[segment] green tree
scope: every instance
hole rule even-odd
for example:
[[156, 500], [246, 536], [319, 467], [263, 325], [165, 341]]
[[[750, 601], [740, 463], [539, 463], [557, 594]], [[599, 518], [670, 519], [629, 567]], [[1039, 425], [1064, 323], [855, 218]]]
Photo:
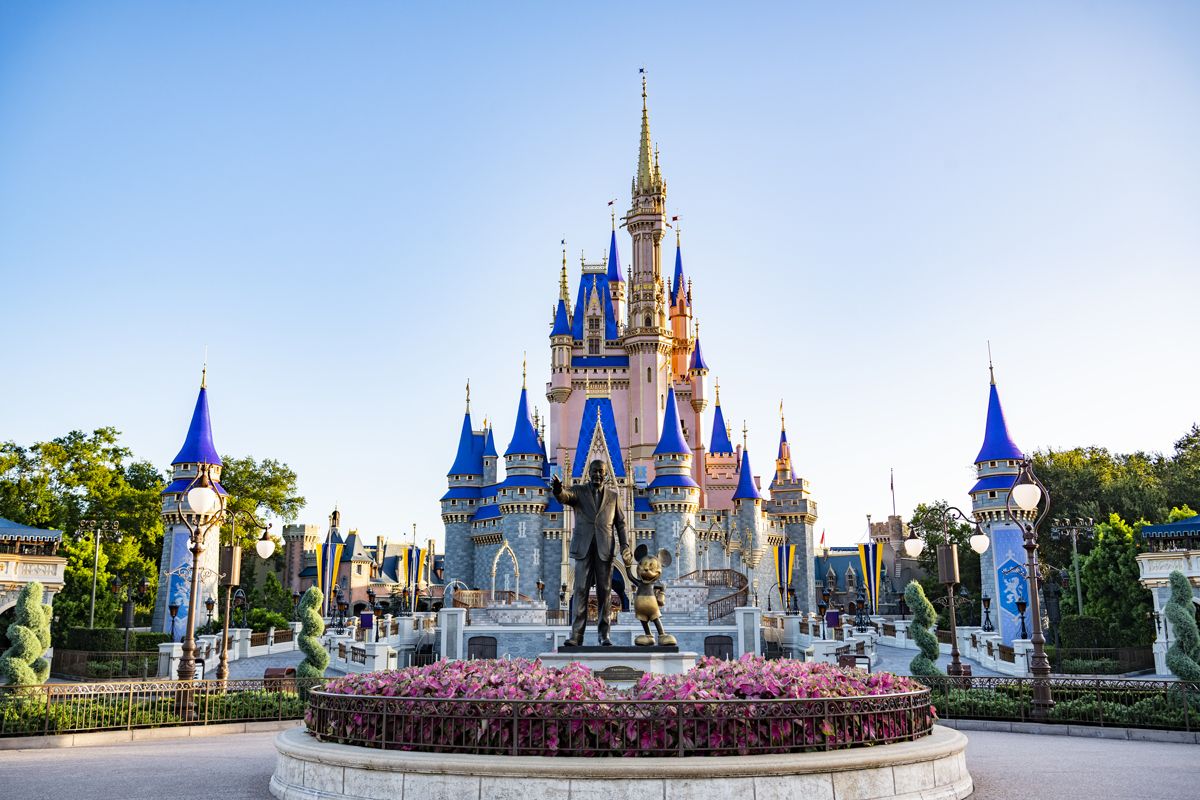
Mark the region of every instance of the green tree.
[[939, 646], [936, 637], [930, 630], [936, 620], [936, 615], [920, 584], [913, 580], [906, 586], [905, 599], [912, 613], [912, 621], [908, 628], [909, 635], [918, 646], [919, 652], [910, 662], [910, 670], [913, 675], [920, 676], [942, 675], [936, 664], [939, 654]]
[[261, 593], [261, 607], [273, 613], [281, 615], [286, 618], [290, 618], [294, 611], [291, 595], [282, 584], [274, 572], [268, 572], [264, 581]]
[[[925, 540], [925, 547], [917, 560], [923, 573], [918, 579], [925, 594], [940, 597], [945, 594], [945, 586], [939, 582], [937, 555], [938, 546], [945, 543], [957, 544], [960, 583], [971, 597], [974, 610], [978, 610], [981, 591], [980, 557], [970, 546], [970, 538], [975, 530], [974, 526], [945, 513], [950, 506], [946, 499], [927, 504], [919, 504], [913, 511], [909, 526]], [[948, 609], [938, 609], [937, 614], [938, 626], [948, 628]], [[959, 605], [960, 622], [965, 624], [966, 618], [960, 615], [972, 612], [963, 605]]]
[[1200, 634], [1195, 618], [1195, 610], [1192, 587], [1186, 576], [1177, 569], [1169, 575], [1170, 599], [1164, 609], [1165, 615], [1175, 635], [1174, 641], [1168, 650], [1166, 659], [1168, 668], [1171, 672], [1182, 680], [1200, 682]]
[[[1153, 625], [1149, 618], [1152, 605], [1151, 593], [1140, 584], [1140, 572], [1136, 560], [1139, 539], [1134, 529], [1115, 513], [1109, 516], [1109, 521], [1096, 526], [1096, 542], [1090, 553], [1084, 558], [1080, 569], [1086, 615], [1106, 621], [1109, 626], [1109, 639], [1113, 646], [1138, 645], [1148, 644], [1153, 638]], [[1144, 523], [1139, 522], [1136, 526], [1139, 530]]]
[[1193, 424], [1190, 431], [1174, 443], [1174, 454], [1161, 465], [1162, 479], [1167, 501], [1171, 506], [1182, 507], [1200, 508], [1200, 426]]
[[319, 638], [324, 630], [324, 623], [320, 613], [323, 597], [322, 592], [314, 586], [309, 588], [300, 600], [298, 612], [302, 627], [297, 644], [306, 657], [297, 667], [297, 676], [304, 678], [322, 678], [329, 663], [329, 655], [322, 646]]
[[0, 675], [10, 685], [39, 685], [44, 683], [49, 676], [50, 665], [43, 656], [50, 646], [50, 606], [42, 603], [45, 587], [35, 581], [27, 584], [20, 593], [16, 605], [15, 621], [8, 627], [7, 636], [12, 645], [0, 655]]
[[[258, 518], [273, 516], [288, 522], [293, 521], [305, 504], [305, 499], [297, 493], [297, 474], [285, 463], [269, 458], [257, 461], [251, 456], [236, 458], [224, 454], [221, 482], [229, 493], [229, 508], [248, 512]], [[260, 533], [239, 519], [237, 528], [239, 541], [250, 556]], [[230, 534], [228, 527], [222, 532], [222, 540], [227, 541]]]

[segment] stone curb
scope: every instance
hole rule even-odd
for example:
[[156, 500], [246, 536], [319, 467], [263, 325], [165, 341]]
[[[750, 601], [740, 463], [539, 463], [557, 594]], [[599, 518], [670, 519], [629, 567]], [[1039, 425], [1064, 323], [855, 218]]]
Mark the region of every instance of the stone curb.
[[1200, 744], [1200, 732], [1095, 726], [990, 720], [958, 719], [939, 719], [937, 724], [962, 731], [983, 731], [1091, 738], [1168, 743]]
[[128, 729], [124, 730], [85, 732], [59, 735], [0, 738], [0, 751], [46, 749], [109, 745], [139, 741], [184, 738], [198, 738], [234, 734], [279, 731], [296, 727], [297, 720], [270, 720], [202, 725]]

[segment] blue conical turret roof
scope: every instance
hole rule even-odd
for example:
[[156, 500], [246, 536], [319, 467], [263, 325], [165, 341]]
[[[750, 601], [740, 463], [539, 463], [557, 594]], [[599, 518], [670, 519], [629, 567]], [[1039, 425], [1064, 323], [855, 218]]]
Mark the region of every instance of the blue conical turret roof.
[[670, 387], [666, 400], [666, 408], [662, 432], [654, 454], [691, 454], [691, 451], [683, 435], [676, 404], [674, 390]]
[[201, 385], [186, 438], [181, 449], [171, 464], [201, 463], [221, 466], [222, 462], [213, 443], [211, 424], [206, 387]]
[[569, 336], [572, 332], [564, 300], [560, 297], [557, 307], [553, 327], [550, 335], [551, 337], [563, 335]]
[[733, 454], [734, 450], [729, 437], [719, 399], [715, 407], [712, 432], [710, 444], [710, 452], [716, 454]]
[[485, 436], [485, 444], [483, 454], [484, 457], [498, 457], [498, 453], [495, 445], [491, 427], [489, 426], [487, 429]]
[[990, 386], [984, 441], [974, 463], [994, 460], [1023, 459], [1023, 455], [1009, 434], [996, 386], [993, 380]]
[[527, 397], [527, 389], [523, 387], [520, 395], [513, 436], [504, 456], [517, 455], [542, 455], [542, 450], [538, 436], [534, 427]]
[[457, 452], [454, 462], [447, 475], [483, 475], [482, 451], [477, 448], [469, 411], [464, 414]]
[[608, 265], [607, 278], [610, 283], [624, 281], [621, 269], [617, 244], [616, 232], [614, 228], [611, 237], [608, 255]]
[[677, 245], [672, 288], [670, 302], [671, 306], [675, 306], [682, 291], [686, 300], [686, 280], [682, 266], [681, 253], [681, 245]]
[[708, 366], [705, 361], [703, 356], [699, 339], [697, 338], [695, 343], [695, 347], [690, 359], [689, 370], [708, 370]]
[[748, 449], [743, 449], [741, 457], [738, 486], [733, 496], [733, 500], [752, 499], [761, 499], [761, 495], [754, 480], [748, 454]]

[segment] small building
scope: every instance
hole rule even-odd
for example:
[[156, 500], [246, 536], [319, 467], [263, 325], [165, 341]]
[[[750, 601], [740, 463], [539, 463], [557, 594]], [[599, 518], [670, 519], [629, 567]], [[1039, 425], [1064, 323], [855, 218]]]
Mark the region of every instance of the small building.
[[1175, 633], [1162, 611], [1170, 598], [1169, 577], [1174, 570], [1182, 572], [1192, 586], [1193, 602], [1200, 605], [1200, 514], [1169, 524], [1145, 526], [1140, 530], [1145, 551], [1137, 555], [1141, 584], [1152, 592], [1156, 626], [1156, 639], [1153, 645], [1156, 673], [1165, 674], [1169, 671], [1166, 666], [1166, 652], [1171, 641], [1175, 641]]
[[53, 598], [63, 587], [66, 559], [57, 554], [62, 540], [62, 531], [31, 527], [0, 517], [0, 613], [14, 606], [21, 590], [30, 582], [39, 581], [44, 587], [43, 603], [53, 604]]

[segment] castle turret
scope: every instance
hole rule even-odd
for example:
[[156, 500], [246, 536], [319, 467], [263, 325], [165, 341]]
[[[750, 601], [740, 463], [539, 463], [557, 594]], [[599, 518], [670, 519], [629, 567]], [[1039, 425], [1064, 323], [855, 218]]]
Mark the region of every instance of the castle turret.
[[707, 507], [718, 509], [731, 509], [733, 502], [733, 496], [738, 480], [738, 461], [736, 452], [730, 440], [728, 424], [726, 422], [720, 399], [720, 386], [718, 381], [715, 387], [715, 397], [714, 414], [708, 451], [704, 456], [705, 479], [704, 484]]
[[542, 515], [550, 499], [550, 491], [544, 476], [545, 451], [530, 409], [523, 374], [523, 383], [518, 403], [513, 436], [505, 453], [506, 477], [496, 488], [496, 503], [500, 517], [499, 537], [475, 537], [479, 544], [476, 551], [476, 577], [478, 585], [499, 590], [507, 589], [530, 598], [537, 598], [535, 583], [541, 576]]
[[[219, 482], [223, 464], [213, 442], [206, 384], [205, 370], [184, 443], [172, 463], [171, 481], [162, 493], [161, 513], [164, 525], [163, 546], [159, 572], [166, 576], [159, 584], [152, 621], [155, 630], [168, 633], [173, 631], [176, 642], [184, 637], [190, 596], [190, 580], [188, 575], [193, 564], [191, 549], [191, 532], [182, 519], [185, 514], [193, 525], [207, 526], [212, 514], [197, 514], [187, 503], [186, 492], [200, 474], [207, 473], [215, 491], [223, 496], [227, 493]], [[198, 601], [217, 596], [217, 579], [219, 564], [219, 550], [216, 532], [211, 532], [205, 538], [199, 560], [199, 576]], [[173, 622], [168, 609], [179, 606]]]
[[[445, 575], [447, 581], [458, 579], [470, 583], [473, 577], [473, 552], [469, 541], [470, 523], [481, 503], [481, 489], [484, 484], [486, 432], [477, 435], [473, 429], [470, 413], [470, 387], [468, 382], [466, 405], [455, 459], [447, 474], [448, 490], [441, 498], [442, 519], [445, 526]], [[495, 467], [493, 459], [492, 475], [494, 480]]]
[[669, 311], [672, 339], [672, 372], [674, 378], [685, 376], [688, 372], [692, 343], [690, 334], [692, 318], [691, 287], [683, 271], [679, 235], [677, 229], [677, 246], [674, 271], [669, 293]]
[[677, 576], [696, 570], [695, 553], [696, 547], [695, 514], [699, 506], [700, 489], [692, 474], [692, 452], [683, 435], [674, 390], [669, 388], [662, 432], [654, 453], [655, 476], [648, 487], [649, 503], [657, 516], [656, 529], [661, 537], [667, 535], [667, 542], [660, 538], [658, 545], [672, 551], [678, 561]]
[[614, 216], [613, 226], [607, 258], [607, 278], [612, 299], [614, 313], [619, 326], [625, 319], [625, 280], [621, 269], [617, 242], [615, 220]]
[[984, 438], [975, 460], [977, 481], [970, 490], [973, 514], [990, 540], [990, 546], [980, 557], [982, 591], [994, 599], [993, 608], [996, 613], [996, 629], [1008, 643], [1019, 635], [1020, 618], [1016, 605], [1017, 598], [1028, 601], [1028, 583], [1016, 570], [1025, 564], [1026, 555], [1023, 549], [1023, 536], [1020, 528], [1012, 524], [1005, 512], [1007, 497], [1018, 473], [1024, 456], [1010, 436], [994, 378], [994, 372], [989, 362], [989, 393]]
[[796, 477], [792, 454], [788, 440], [781, 402], [780, 409], [781, 432], [775, 467], [775, 474], [770, 487], [770, 500], [765, 503], [765, 509], [776, 524], [781, 526], [786, 543], [796, 546], [791, 585], [802, 613], [815, 610], [815, 581], [813, 559], [816, 504], [809, 499], [809, 485], [807, 480]]
[[693, 475], [702, 488], [701, 505], [707, 505], [706, 486], [706, 470], [705, 449], [702, 437], [702, 414], [708, 404], [706, 392], [706, 379], [709, 369], [704, 359], [697, 332], [688, 367], [688, 376], [691, 392], [691, 407], [693, 411], [695, 423], [692, 427], [694, 442], [692, 446], [694, 455], [693, 466]]

